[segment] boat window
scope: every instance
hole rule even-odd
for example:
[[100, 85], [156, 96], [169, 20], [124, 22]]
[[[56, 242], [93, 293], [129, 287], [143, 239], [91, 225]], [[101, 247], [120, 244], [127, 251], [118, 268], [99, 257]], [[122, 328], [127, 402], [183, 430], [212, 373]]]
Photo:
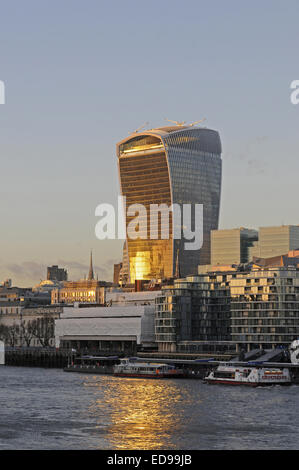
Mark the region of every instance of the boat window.
[[214, 377], [217, 378], [225, 378], [234, 379], [235, 377], [235, 372], [227, 371], [215, 371], [214, 373]]

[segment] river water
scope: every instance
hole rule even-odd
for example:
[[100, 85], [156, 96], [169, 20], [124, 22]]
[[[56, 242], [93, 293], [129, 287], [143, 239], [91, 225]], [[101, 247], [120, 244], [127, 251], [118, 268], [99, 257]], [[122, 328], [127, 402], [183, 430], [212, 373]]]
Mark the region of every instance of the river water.
[[152, 380], [72, 373], [66, 373], [58, 369], [25, 368], [2, 366], [0, 370], [0, 449], [137, 449], [172, 449], [299, 449], [299, 386], [293, 385], [289, 387], [273, 386], [253, 389], [237, 386], [208, 385], [199, 380]]

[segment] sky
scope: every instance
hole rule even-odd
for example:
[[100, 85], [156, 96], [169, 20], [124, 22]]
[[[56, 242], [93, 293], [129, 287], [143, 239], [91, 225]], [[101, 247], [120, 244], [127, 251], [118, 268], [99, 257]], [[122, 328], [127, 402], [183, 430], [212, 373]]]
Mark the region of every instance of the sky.
[[98, 240], [95, 235], [95, 207], [102, 202], [116, 204], [119, 188], [115, 144], [148, 120], [150, 128], [166, 125], [165, 118], [190, 122], [206, 118], [205, 126], [219, 131], [223, 148], [223, 168], [220, 228], [246, 227], [255, 228], [268, 225], [299, 224], [298, 203], [298, 139], [299, 107], [290, 103], [290, 83], [299, 78], [298, 56], [299, 34], [298, 22], [299, 0], [270, 0], [243, 2], [236, 0], [185, 0], [136, 1], [68, 0], [0, 0], [0, 80], [5, 83], [5, 104], [0, 106], [0, 157], [1, 161], [0, 206], [0, 281], [11, 277], [14, 285], [27, 286], [36, 284], [46, 277], [46, 266], [56, 264], [68, 269], [70, 279], [80, 279], [88, 272], [89, 254], [92, 248], [95, 268], [100, 279], [112, 280], [113, 265], [122, 258], [122, 240]]

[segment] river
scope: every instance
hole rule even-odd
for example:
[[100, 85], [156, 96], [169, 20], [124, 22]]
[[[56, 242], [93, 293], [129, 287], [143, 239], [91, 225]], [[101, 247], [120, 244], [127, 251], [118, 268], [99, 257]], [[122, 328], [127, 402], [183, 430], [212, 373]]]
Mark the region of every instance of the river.
[[208, 385], [199, 380], [152, 380], [72, 373], [66, 373], [58, 369], [25, 368], [0, 366], [0, 449], [113, 449], [117, 450], [146, 449], [150, 450], [201, 449], [299, 449], [299, 386], [282, 387], [278, 386], [251, 388], [235, 386]]

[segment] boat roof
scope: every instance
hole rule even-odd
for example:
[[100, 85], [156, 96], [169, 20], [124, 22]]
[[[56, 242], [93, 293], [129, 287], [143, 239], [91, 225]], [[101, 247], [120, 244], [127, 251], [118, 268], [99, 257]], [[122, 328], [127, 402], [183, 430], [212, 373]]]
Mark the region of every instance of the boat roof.
[[162, 363], [158, 363], [138, 362], [134, 362], [130, 361], [126, 364], [128, 364], [136, 366], [155, 367], [163, 366], [167, 366], [170, 364]]
[[115, 360], [120, 358], [117, 356], [91, 356], [85, 355], [87, 356], [82, 356], [78, 358], [75, 359], [79, 360], [83, 360], [85, 359], [92, 360]]

